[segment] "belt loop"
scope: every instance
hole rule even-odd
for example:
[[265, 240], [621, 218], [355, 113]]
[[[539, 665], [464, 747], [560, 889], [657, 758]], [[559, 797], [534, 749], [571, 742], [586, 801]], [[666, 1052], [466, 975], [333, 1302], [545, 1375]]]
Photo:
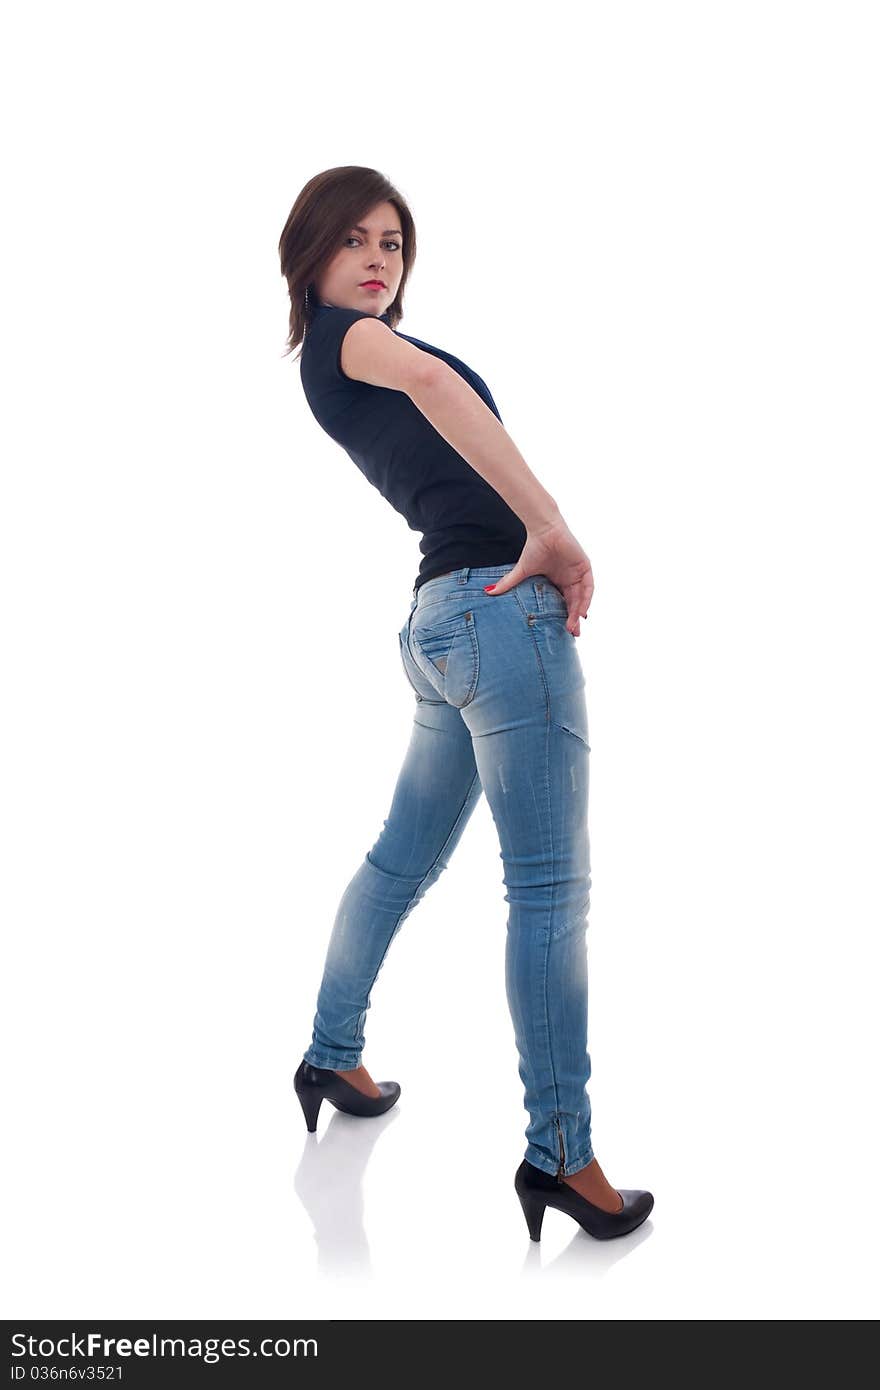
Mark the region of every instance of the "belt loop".
[[459, 584], [466, 584], [468, 581], [470, 571], [470, 567], [463, 567], [459, 574], [459, 578], [458, 580]]

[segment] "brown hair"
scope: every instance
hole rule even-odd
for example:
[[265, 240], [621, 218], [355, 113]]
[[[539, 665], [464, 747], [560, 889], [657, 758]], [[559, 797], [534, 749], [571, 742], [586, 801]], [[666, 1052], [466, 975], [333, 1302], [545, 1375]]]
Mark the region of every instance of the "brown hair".
[[[389, 324], [393, 329], [403, 316], [403, 292], [416, 255], [415, 225], [406, 201], [386, 177], [376, 170], [361, 166], [340, 166], [316, 174], [301, 190], [287, 218], [279, 243], [279, 252], [282, 276], [286, 278], [291, 302], [287, 343], [283, 357], [303, 341], [311, 320], [316, 298], [314, 279], [338, 251], [341, 237], [377, 204], [388, 201], [394, 204], [398, 212], [403, 241], [404, 270], [394, 301], [388, 306]], [[309, 306], [304, 302], [307, 289], [309, 293]]]

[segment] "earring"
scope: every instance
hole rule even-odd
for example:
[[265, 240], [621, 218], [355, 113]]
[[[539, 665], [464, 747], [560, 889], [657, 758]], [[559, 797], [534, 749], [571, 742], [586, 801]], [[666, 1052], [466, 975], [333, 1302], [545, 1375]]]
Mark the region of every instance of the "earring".
[[307, 286], [304, 299], [304, 304], [307, 311], [310, 307], [309, 287]]

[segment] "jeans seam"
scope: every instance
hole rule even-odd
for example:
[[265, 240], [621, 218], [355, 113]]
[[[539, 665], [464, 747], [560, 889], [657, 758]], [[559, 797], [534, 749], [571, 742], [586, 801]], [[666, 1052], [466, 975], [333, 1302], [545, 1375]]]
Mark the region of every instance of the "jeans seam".
[[479, 670], [480, 658], [475, 626], [475, 620], [473, 612], [467, 622], [467, 628], [470, 638], [474, 674], [464, 704], [459, 708], [464, 709], [472, 702], [475, 696], [479, 678]]
[[546, 676], [536, 636], [532, 624], [528, 622], [528, 613], [522, 602], [519, 594], [515, 588], [512, 592], [521, 611], [526, 621], [526, 626], [532, 637], [532, 642], [539, 674], [545, 698], [545, 718], [549, 721], [551, 717], [550, 702], [550, 694]]
[[401, 661], [406, 679], [414, 693], [417, 701], [421, 702], [424, 698], [413, 681], [407, 668], [406, 661], [407, 654], [413, 660], [409, 647], [409, 626], [412, 616], [412, 612], [403, 628], [399, 632], [399, 648]]
[[[547, 1024], [548, 1048], [550, 1069], [554, 1090], [554, 1108], [557, 1118], [559, 1114], [559, 1099], [558, 1082], [554, 1058], [553, 1024], [548, 992], [549, 972], [549, 956], [553, 941], [552, 929], [557, 886], [555, 880], [551, 885], [549, 910], [546, 932], [544, 978], [544, 1001]], [[550, 842], [550, 863], [554, 863], [553, 811], [549, 772], [550, 766], [550, 746], [551, 730], [548, 722], [545, 732], [545, 794], [548, 811], [548, 822]], [[561, 1122], [557, 1122], [557, 1144], [561, 1127]], [[560, 1151], [558, 1162], [562, 1163], [562, 1155]]]
[[[550, 836], [550, 861], [554, 862], [553, 818], [553, 802], [550, 786], [550, 754], [551, 720], [550, 696], [546, 675], [533, 625], [528, 622], [528, 614], [516, 589], [512, 593], [526, 620], [526, 625], [531, 634], [539, 674], [544, 692], [546, 712], [545, 761], [545, 793], [548, 812], [547, 819]], [[549, 968], [549, 954], [552, 943], [552, 926], [557, 888], [555, 882], [551, 887], [549, 919], [547, 925], [543, 986], [545, 1015], [547, 1020], [547, 1030], [549, 1065], [554, 1091], [554, 1112], [557, 1147], [562, 1126], [560, 1115], [558, 1081], [554, 1060], [554, 1051], [552, 1035], [552, 1023], [548, 992]], [[560, 1150], [558, 1158], [561, 1166], [562, 1155]]]

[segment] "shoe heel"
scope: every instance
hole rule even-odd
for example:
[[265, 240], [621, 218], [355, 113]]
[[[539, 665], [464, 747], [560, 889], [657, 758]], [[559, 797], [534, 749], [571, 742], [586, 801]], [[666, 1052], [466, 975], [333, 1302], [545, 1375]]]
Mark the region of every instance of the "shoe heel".
[[306, 1128], [310, 1134], [314, 1134], [318, 1127], [318, 1112], [321, 1108], [321, 1102], [324, 1098], [319, 1091], [313, 1091], [303, 1096], [300, 1096], [299, 1101], [306, 1119]]
[[546, 1203], [541, 1197], [534, 1194], [517, 1192], [521, 1204], [528, 1228], [531, 1241], [540, 1242], [542, 1225], [546, 1208]]
[[307, 1087], [302, 1090], [296, 1089], [306, 1122], [308, 1132], [312, 1133], [316, 1132], [319, 1112], [324, 1098], [322, 1092], [316, 1087]]
[[306, 1128], [310, 1134], [315, 1134], [318, 1126], [318, 1112], [321, 1108], [321, 1102], [324, 1098], [319, 1091], [313, 1091], [306, 1095], [300, 1095], [299, 1102], [303, 1109], [303, 1114], [306, 1118]]

